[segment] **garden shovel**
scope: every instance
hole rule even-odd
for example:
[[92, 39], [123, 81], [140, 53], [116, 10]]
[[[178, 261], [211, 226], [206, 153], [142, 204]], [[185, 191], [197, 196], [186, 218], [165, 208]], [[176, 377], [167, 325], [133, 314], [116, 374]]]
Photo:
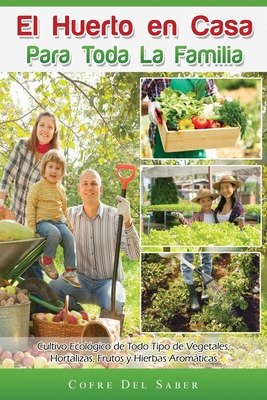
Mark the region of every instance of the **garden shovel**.
[[[116, 312], [116, 284], [117, 280], [119, 263], [120, 249], [122, 231], [123, 221], [123, 216], [119, 214], [119, 219], [118, 226], [116, 246], [115, 250], [114, 267], [112, 280], [111, 299], [111, 310], [106, 310], [102, 309], [100, 313], [100, 318], [109, 318], [117, 320], [120, 322], [120, 334], [121, 334], [123, 326], [125, 316], [124, 314], [120, 314]], [[134, 179], [136, 172], [136, 166], [129, 164], [118, 164], [117, 166], [116, 173], [118, 177], [122, 182], [122, 192], [121, 196], [126, 198], [126, 193], [127, 187], [129, 182]], [[131, 175], [128, 177], [123, 177], [121, 174], [121, 170], [131, 171]]]
[[206, 286], [214, 291], [218, 291], [219, 285], [216, 281], [214, 281], [213, 277], [205, 273], [199, 268], [196, 267], [185, 259], [182, 254], [183, 253], [157, 253], [163, 258], [168, 258], [175, 257], [182, 262], [187, 265], [190, 269], [194, 271], [201, 276], [202, 279], [205, 286]]

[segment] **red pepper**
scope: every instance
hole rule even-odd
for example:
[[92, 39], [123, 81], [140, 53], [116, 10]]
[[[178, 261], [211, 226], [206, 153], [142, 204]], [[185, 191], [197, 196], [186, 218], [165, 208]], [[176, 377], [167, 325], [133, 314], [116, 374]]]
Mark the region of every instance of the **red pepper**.
[[221, 128], [222, 126], [220, 122], [218, 121], [213, 120], [209, 120], [208, 123], [207, 127], [210, 128]]
[[0, 278], [0, 287], [5, 287], [10, 285], [9, 281], [4, 279], [5, 278]]

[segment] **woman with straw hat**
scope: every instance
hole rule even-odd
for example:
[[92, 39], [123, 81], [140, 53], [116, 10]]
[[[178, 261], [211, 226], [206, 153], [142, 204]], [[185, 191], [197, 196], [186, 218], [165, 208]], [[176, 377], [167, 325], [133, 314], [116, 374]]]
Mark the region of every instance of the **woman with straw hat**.
[[215, 223], [227, 222], [231, 222], [239, 225], [240, 229], [244, 228], [245, 222], [245, 211], [243, 206], [241, 202], [237, 201], [237, 189], [241, 187], [242, 182], [238, 180], [234, 179], [234, 177], [230, 175], [225, 175], [217, 182], [212, 185], [214, 189], [220, 192], [221, 198], [219, 203], [215, 211]]

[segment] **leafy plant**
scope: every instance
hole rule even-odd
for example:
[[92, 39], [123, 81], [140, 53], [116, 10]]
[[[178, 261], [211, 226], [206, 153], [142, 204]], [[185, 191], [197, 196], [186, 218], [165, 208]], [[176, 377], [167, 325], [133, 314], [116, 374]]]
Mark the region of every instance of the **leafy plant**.
[[142, 331], [151, 331], [152, 327], [157, 331], [166, 331], [166, 322], [176, 314], [186, 310], [187, 298], [186, 300], [187, 295], [184, 289], [184, 284], [181, 278], [177, 278], [178, 274], [178, 265], [170, 260], [163, 259], [157, 254], [142, 254]]
[[142, 246], [172, 246], [174, 245], [185, 246], [260, 246], [261, 242], [261, 229], [260, 224], [252, 226], [247, 224], [241, 232], [238, 226], [228, 222], [217, 224], [204, 224], [200, 222], [194, 222], [191, 227], [184, 225], [175, 226], [168, 231], [158, 231], [151, 228], [149, 236], [142, 234]]
[[[170, 212], [175, 211], [179, 211], [183, 213], [186, 213], [190, 215], [194, 212], [200, 211], [201, 207], [198, 203], [192, 203], [188, 204], [179, 202], [179, 204], [176, 203], [172, 204], [152, 204], [148, 206], [142, 206], [142, 213], [144, 214], [151, 211], [168, 211]], [[261, 213], [261, 206], [258, 204], [253, 205], [247, 204], [245, 205], [243, 205], [243, 206], [245, 210], [246, 216], [256, 215], [260, 215]]]
[[[178, 316], [183, 316], [187, 315], [190, 325], [190, 331], [203, 332], [247, 332], [249, 329], [243, 316], [238, 314], [236, 310], [246, 310], [248, 306], [246, 298], [251, 296], [250, 288], [250, 274], [253, 273], [259, 274], [259, 258], [257, 254], [243, 253], [234, 254], [233, 252], [229, 266], [229, 272], [219, 280], [220, 288], [217, 292], [209, 291], [210, 298], [198, 313], [194, 313], [191, 317], [188, 317], [189, 303], [189, 295], [182, 277], [179, 270], [173, 267], [174, 263], [169, 260], [159, 258], [156, 254], [150, 255], [142, 254], [142, 330], [145, 332], [166, 332], [170, 330], [170, 323]], [[197, 291], [202, 289], [202, 283], [200, 278], [195, 277], [195, 285]], [[213, 254], [213, 263], [220, 262], [221, 258], [220, 254]], [[195, 265], [199, 264], [200, 258], [196, 254]], [[253, 267], [247, 269], [247, 266], [252, 263]], [[260, 318], [256, 314], [255, 319]]]
[[169, 129], [178, 130], [178, 121], [185, 119], [190, 119], [194, 115], [199, 114], [203, 107], [203, 101], [199, 100], [197, 94], [193, 92], [189, 92], [185, 94], [178, 90], [173, 90], [170, 86], [168, 88], [162, 91], [159, 97], [155, 99], [160, 102], [163, 113], [163, 117], [166, 122]]
[[[151, 194], [151, 204], [165, 204], [174, 203], [178, 204], [178, 199], [177, 188], [174, 182], [172, 177], [166, 178], [160, 178], [160, 177], [155, 179], [155, 183], [153, 186]], [[162, 213], [154, 213], [153, 218], [155, 222], [163, 222], [163, 217]]]
[[238, 331], [236, 332], [248, 331], [248, 327], [243, 320], [243, 317], [236, 316], [234, 311], [235, 307], [240, 307], [243, 311], [248, 307], [248, 303], [244, 300], [244, 294], [248, 294], [249, 280], [244, 275], [244, 271], [238, 271], [224, 277], [220, 280], [220, 284], [222, 284], [223, 289], [214, 295], [213, 293], [208, 304], [202, 308], [201, 312], [192, 316], [191, 321], [193, 324], [193, 330], [207, 332], [209, 331], [224, 332]]

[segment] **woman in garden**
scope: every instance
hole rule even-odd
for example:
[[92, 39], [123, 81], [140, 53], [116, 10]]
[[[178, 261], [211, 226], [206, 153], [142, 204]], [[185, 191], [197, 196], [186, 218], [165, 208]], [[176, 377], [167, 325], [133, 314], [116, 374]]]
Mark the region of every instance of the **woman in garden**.
[[238, 225], [241, 230], [245, 226], [245, 211], [243, 206], [241, 202], [237, 201], [237, 191], [241, 186], [242, 182], [234, 179], [234, 177], [229, 175], [225, 175], [217, 182], [212, 185], [214, 189], [220, 192], [221, 198], [217, 207], [215, 210], [215, 223], [230, 222]]
[[[30, 137], [26, 139], [22, 138], [18, 141], [10, 156], [4, 171], [0, 184], [0, 207], [4, 210], [4, 201], [11, 191], [11, 188], [14, 182], [14, 187], [13, 196], [10, 208], [13, 211], [16, 221], [24, 225], [26, 222], [26, 202], [29, 189], [31, 185], [37, 182], [41, 179], [40, 168], [41, 157], [50, 149], [59, 149], [59, 124], [57, 119], [54, 114], [48, 111], [43, 111], [38, 116], [34, 124]], [[24, 277], [35, 276], [39, 278], [43, 278], [43, 272], [37, 261], [33, 266], [26, 271]]]

